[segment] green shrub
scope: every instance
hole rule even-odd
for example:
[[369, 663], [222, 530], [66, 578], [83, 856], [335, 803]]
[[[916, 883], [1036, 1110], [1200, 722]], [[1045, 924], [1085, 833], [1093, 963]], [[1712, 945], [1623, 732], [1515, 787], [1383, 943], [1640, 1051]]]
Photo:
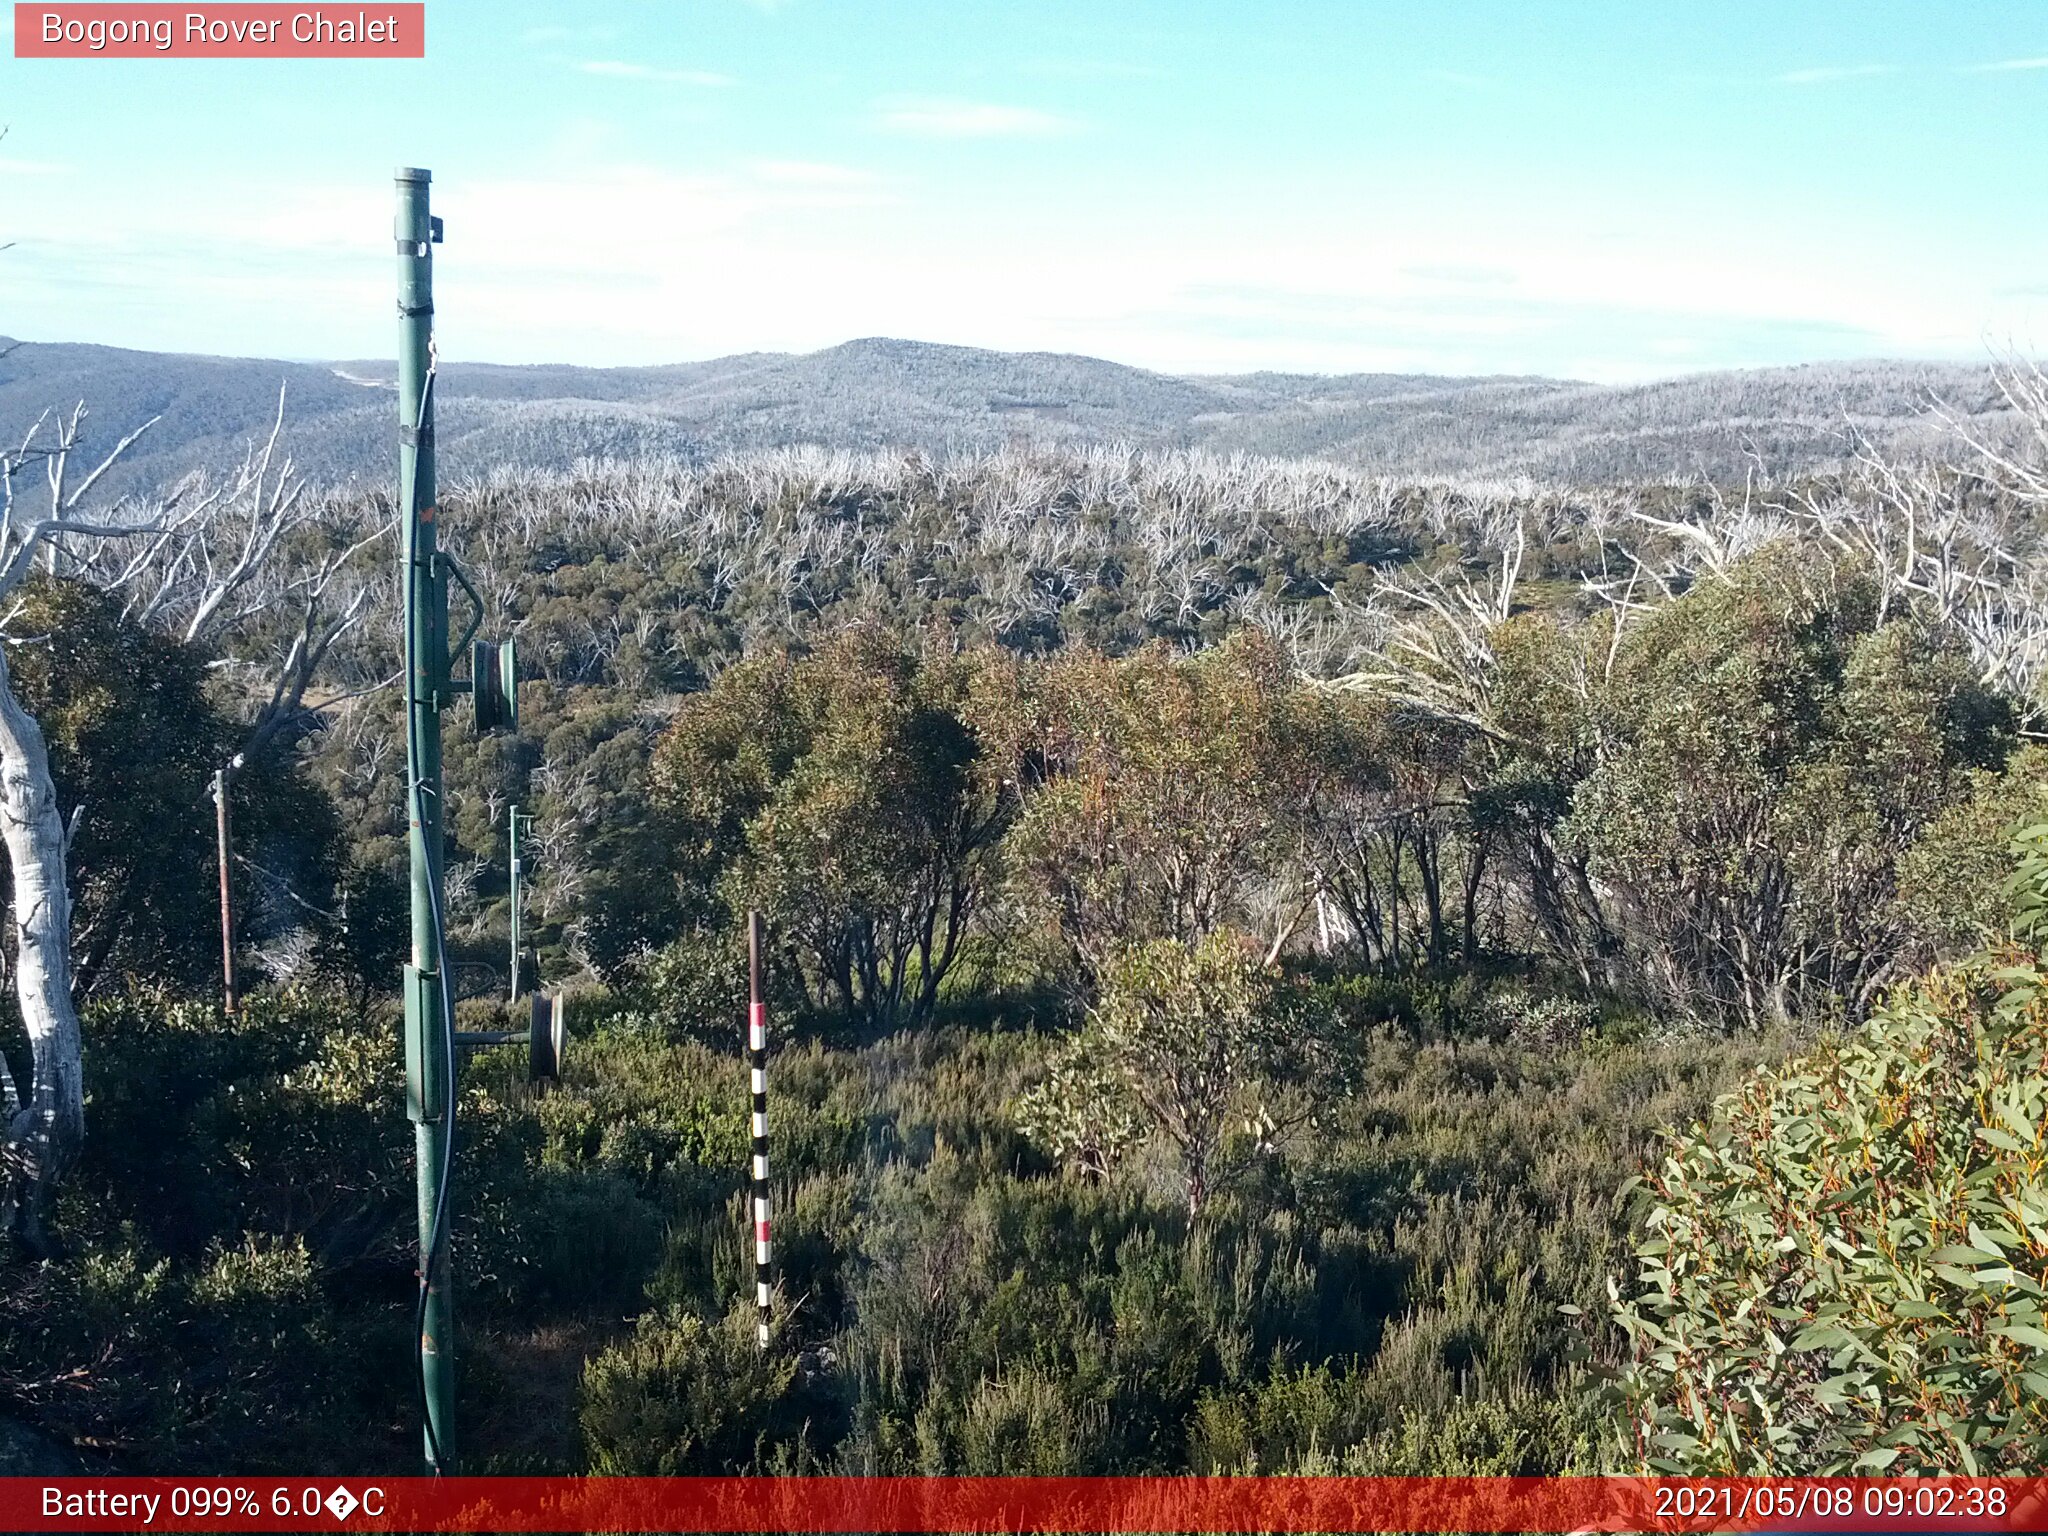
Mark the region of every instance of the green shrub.
[[476, 1193], [474, 1215], [465, 1225], [466, 1244], [457, 1256], [466, 1286], [517, 1317], [630, 1313], [644, 1304], [644, 1289], [663, 1247], [663, 1219], [660, 1207], [642, 1198], [632, 1181], [604, 1169], [571, 1170], [545, 1166], [502, 1179]]
[[1961, 957], [2006, 936], [2011, 913], [2004, 886], [2011, 864], [2011, 828], [2039, 817], [2048, 805], [2048, 749], [2031, 745], [2015, 753], [2001, 772], [1981, 771], [1971, 775], [1971, 794], [1939, 815], [1899, 860], [1900, 905], [1912, 924], [1915, 958], [1923, 963]]
[[1590, 1473], [1600, 1471], [1598, 1439], [1601, 1426], [1597, 1405], [1581, 1392], [1548, 1396], [1522, 1392], [1508, 1397], [1457, 1401], [1429, 1414], [1408, 1408], [1400, 1414], [1398, 1426], [1349, 1449], [1340, 1460], [1341, 1472], [1356, 1476], [1457, 1476], [1466, 1477], [1553, 1476]]
[[1420, 1043], [1422, 1036], [1422, 1018], [1415, 999], [1415, 981], [1368, 973], [1342, 973], [1317, 982], [1311, 990], [1311, 1004], [1326, 1011], [1341, 1024], [1362, 1037], [1378, 1026], [1391, 1025]]
[[736, 1056], [721, 1056], [696, 1043], [668, 1044], [645, 1035], [607, 1028], [589, 1039], [577, 1041], [562, 1088], [535, 1101], [531, 1112], [545, 1133], [543, 1160], [568, 1166], [601, 1165], [652, 1192], [672, 1167], [683, 1164], [740, 1171], [746, 1166], [749, 1145], [745, 1068]]
[[[690, 929], [640, 961], [628, 1000], [632, 1012], [666, 1040], [695, 1040], [715, 1051], [730, 1053], [742, 1049], [746, 1034], [747, 1002], [746, 937], [743, 925], [723, 929]], [[764, 968], [765, 1001], [779, 1033], [804, 1008], [803, 992], [786, 970], [770, 964]]]
[[1549, 1049], [1582, 1045], [1598, 1033], [1602, 1017], [1598, 1005], [1584, 1000], [1512, 989], [1500, 991], [1489, 997], [1477, 1012], [1488, 1034], [1530, 1049]]
[[[1647, 1229], [1635, 1282], [1615, 1308], [1634, 1350], [1620, 1389], [1634, 1410], [1635, 1452], [1651, 1468], [1678, 1473], [2019, 1473], [2037, 1470], [2048, 1455], [2048, 1180], [2043, 1173], [2048, 1134], [2048, 979], [2034, 958], [2006, 952], [1934, 974], [1898, 997], [1860, 1033], [1743, 1085], [1645, 1179]], [[2048, 827], [2030, 831], [2019, 927], [2028, 932], [2048, 901]]]
[[1299, 1469], [1317, 1454], [1334, 1454], [1357, 1439], [1368, 1423], [1359, 1403], [1358, 1378], [1353, 1372], [1320, 1366], [1289, 1369], [1282, 1366], [1263, 1381], [1237, 1392], [1208, 1392], [1199, 1401], [1190, 1429], [1189, 1458], [1192, 1471], [1209, 1474], [1276, 1474]]
[[758, 1350], [749, 1308], [741, 1308], [716, 1323], [682, 1312], [644, 1316], [629, 1339], [602, 1352], [585, 1367], [580, 1417], [590, 1457], [590, 1471], [597, 1475], [664, 1476], [748, 1472], [802, 1431], [791, 1419], [794, 1365], [785, 1355]]
[[[955, 1473], [969, 1469], [1168, 1473], [1255, 1456], [1262, 1470], [1550, 1467], [1556, 1442], [1544, 1404], [1569, 1401], [1582, 1382], [1557, 1300], [1593, 1305], [1625, 1234], [1611, 1206], [1616, 1170], [1639, 1161], [1655, 1126], [1696, 1115], [1756, 1042], [1711, 1041], [1683, 1051], [1597, 1045], [1529, 1048], [1471, 1037], [1419, 1046], [1387, 1025], [1369, 1041], [1341, 1021], [1333, 1036], [1361, 1090], [1320, 1097], [1315, 1117], [1239, 1167], [1191, 1222], [1174, 1147], [1159, 1136], [1099, 1182], [1062, 1178], [1018, 1133], [1011, 1110], [1058, 1040], [1021, 1028], [923, 1027], [848, 1048], [784, 1044], [772, 1070], [780, 1362], [753, 1351], [743, 1061], [617, 1016], [581, 1035], [562, 1084], [536, 1095], [514, 1047], [477, 1052], [464, 1073], [455, 1246], [465, 1337], [466, 1454], [495, 1472], [673, 1468]], [[104, 1446], [125, 1471], [404, 1467], [417, 1457], [410, 1384], [412, 1137], [401, 1108], [395, 1023], [310, 994], [262, 994], [231, 1022], [207, 1006], [138, 997], [93, 1012], [87, 1071], [98, 1119], [68, 1205], [76, 1252], [0, 1287], [0, 1398], [52, 1436]], [[22, 1390], [86, 1366], [92, 1387]], [[1219, 1414], [1242, 1414], [1250, 1438], [1229, 1449]]]
[[174, 1377], [179, 1413], [206, 1427], [213, 1439], [243, 1449], [277, 1435], [280, 1424], [296, 1415], [276, 1413], [276, 1404], [288, 1401], [298, 1413], [330, 1396], [347, 1371], [333, 1368], [340, 1339], [314, 1264], [302, 1240], [267, 1242], [252, 1236], [237, 1246], [219, 1248], [188, 1285], [180, 1344], [193, 1352], [187, 1369]]
[[309, 988], [252, 994], [236, 1017], [224, 1020], [210, 1004], [176, 1001], [150, 991], [129, 993], [91, 1008], [84, 1021], [86, 1086], [94, 1118], [78, 1176], [65, 1198], [67, 1229], [94, 1234], [129, 1220], [166, 1254], [194, 1260], [216, 1242], [240, 1243], [244, 1231], [306, 1235], [324, 1257], [356, 1257], [380, 1247], [385, 1226], [411, 1200], [410, 1133], [400, 1109], [402, 1073], [395, 1030]]
[[958, 1469], [965, 1476], [1041, 1476], [1082, 1475], [1095, 1466], [1107, 1420], [1102, 1404], [1088, 1400], [1064, 1375], [1025, 1367], [998, 1379], [982, 1380], [957, 1417]]

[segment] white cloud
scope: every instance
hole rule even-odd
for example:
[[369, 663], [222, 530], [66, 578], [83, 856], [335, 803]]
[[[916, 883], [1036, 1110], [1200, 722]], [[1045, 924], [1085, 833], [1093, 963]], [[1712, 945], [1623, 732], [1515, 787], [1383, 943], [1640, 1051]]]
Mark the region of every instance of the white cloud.
[[1436, 262], [1428, 264], [1403, 267], [1398, 274], [1404, 278], [1411, 278], [1423, 283], [1463, 288], [1498, 288], [1511, 286], [1518, 280], [1514, 269], [1501, 266], [1486, 266], [1455, 262]]
[[2027, 57], [2003, 60], [1969, 67], [1968, 73], [1991, 73], [2048, 69], [2048, 57]]
[[[644, 364], [757, 350], [809, 350], [859, 335], [894, 335], [1015, 349], [1083, 352], [1167, 370], [1534, 372], [1621, 379], [1701, 366], [1831, 355], [1980, 355], [1985, 332], [2028, 332], [2029, 301], [1935, 280], [1939, 269], [1909, 247], [1868, 241], [1816, 260], [1808, 229], [1733, 232], [1706, 252], [1669, 240], [1656, 222], [1591, 232], [1568, 210], [1546, 218], [1481, 206], [1456, 216], [1277, 204], [1264, 216], [1226, 222], [1102, 209], [1097, 238], [1082, 242], [1023, 208], [966, 221], [922, 183], [826, 161], [760, 158], [713, 172], [637, 166], [607, 155], [594, 175], [557, 150], [517, 177], [451, 176], [434, 187], [448, 230], [439, 314], [446, 357]], [[388, 182], [298, 185], [279, 176], [254, 188], [46, 177], [9, 181], [11, 227], [36, 232], [6, 258], [17, 305], [49, 337], [181, 350], [357, 358], [389, 351]]]
[[594, 60], [580, 62], [577, 66], [580, 72], [603, 77], [641, 80], [706, 88], [728, 88], [738, 83], [734, 77], [712, 71], [664, 68], [617, 60]]
[[1849, 66], [1831, 66], [1800, 69], [1775, 76], [1775, 83], [1790, 85], [1818, 84], [1888, 75], [1898, 72], [1896, 66], [1880, 64], [1865, 64]]
[[1079, 126], [1071, 120], [1033, 108], [944, 98], [899, 98], [876, 103], [876, 124], [888, 131], [920, 137], [951, 139], [1006, 137], [1044, 137], [1068, 132]]

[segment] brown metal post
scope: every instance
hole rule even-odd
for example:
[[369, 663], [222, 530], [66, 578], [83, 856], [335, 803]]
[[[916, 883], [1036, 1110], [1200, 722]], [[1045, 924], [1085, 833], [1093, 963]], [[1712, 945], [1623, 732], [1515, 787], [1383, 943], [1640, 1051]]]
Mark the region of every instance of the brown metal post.
[[217, 806], [217, 835], [219, 870], [219, 893], [225, 1014], [232, 1017], [238, 1010], [238, 994], [234, 947], [234, 931], [231, 880], [231, 828], [228, 792], [230, 769], [223, 768], [216, 771], [213, 788]]
[[748, 963], [750, 1008], [761, 1003], [759, 942], [760, 932], [759, 912], [750, 910], [748, 916]]

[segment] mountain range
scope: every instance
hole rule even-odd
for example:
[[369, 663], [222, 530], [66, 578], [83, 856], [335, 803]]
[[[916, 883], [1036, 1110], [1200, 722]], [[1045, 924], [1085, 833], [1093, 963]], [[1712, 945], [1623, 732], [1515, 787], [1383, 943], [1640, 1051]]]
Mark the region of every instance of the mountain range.
[[[873, 337], [806, 354], [756, 353], [636, 369], [445, 363], [436, 382], [442, 479], [504, 466], [563, 467], [581, 459], [670, 455], [699, 460], [734, 451], [813, 443], [840, 448], [970, 452], [1017, 440], [1128, 443], [1319, 459], [1402, 477], [1514, 477], [1583, 482], [1741, 477], [1754, 455], [1778, 472], [1818, 467], [1839, 458], [1854, 433], [1892, 450], [1915, 451], [1937, 437], [1931, 406], [1983, 423], [2004, 413], [1991, 366], [1879, 360], [1709, 373], [1623, 386], [1534, 377], [1449, 377], [1403, 374], [1174, 376], [1074, 354], [1021, 354]], [[118, 488], [144, 491], [200, 466], [230, 467], [268, 427], [284, 389], [287, 447], [300, 471], [318, 483], [376, 482], [389, 472], [394, 438], [393, 365], [387, 361], [298, 362], [145, 352], [82, 344], [0, 342], [0, 430], [16, 439], [43, 410], [87, 405], [94, 441], [106, 445], [152, 416], [161, 418], [124, 461]]]

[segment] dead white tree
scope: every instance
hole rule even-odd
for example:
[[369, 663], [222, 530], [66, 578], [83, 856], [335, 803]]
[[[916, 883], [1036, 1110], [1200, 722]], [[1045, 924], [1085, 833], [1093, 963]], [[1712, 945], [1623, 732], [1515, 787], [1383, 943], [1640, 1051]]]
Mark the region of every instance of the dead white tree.
[[[5, 624], [0, 620], [0, 841], [4, 841], [12, 882], [16, 998], [30, 1049], [30, 1073], [25, 1092], [9, 1065], [0, 1059], [0, 1111], [6, 1121], [0, 1150], [0, 1224], [35, 1250], [45, 1245], [41, 1222], [49, 1194], [75, 1160], [84, 1132], [81, 1039], [71, 992], [69, 890], [66, 871], [68, 831], [59, 809], [42, 728], [15, 695], [6, 657]], [[0, 453], [0, 604], [28, 579], [39, 553], [64, 551], [68, 543], [163, 538], [176, 520], [129, 516], [122, 502], [95, 511], [85, 499], [154, 420], [121, 439], [74, 488], [66, 472], [84, 444], [82, 404], [65, 417], [42, 416], [16, 447]], [[17, 486], [42, 468], [48, 499], [40, 516], [31, 513]]]
[[1328, 687], [1387, 693], [1410, 707], [1491, 737], [1497, 731], [1492, 719], [1498, 667], [1493, 632], [1510, 618], [1527, 550], [1526, 528], [1521, 521], [1502, 519], [1496, 547], [1501, 551], [1498, 569], [1478, 583], [1462, 568], [1415, 577], [1388, 570], [1372, 596], [1378, 632], [1365, 668], [1331, 680]]
[[306, 695], [334, 647], [367, 618], [388, 575], [388, 561], [369, 569], [361, 556], [391, 531], [389, 509], [364, 499], [315, 498], [279, 446], [285, 423], [285, 392], [281, 386], [271, 428], [261, 443], [252, 443], [235, 471], [223, 477], [198, 472], [176, 485], [162, 502], [164, 532], [121, 563], [103, 551], [90, 554], [77, 573], [95, 584], [128, 594], [123, 617], [170, 632], [186, 643], [215, 647], [260, 621], [275, 637], [276, 653], [265, 663], [225, 663], [261, 674], [251, 685], [251, 714], [242, 754], [251, 761], [305, 712]]
[[[126, 595], [125, 616], [194, 643], [216, 644], [244, 623], [284, 621], [285, 640], [252, 714], [244, 755], [259, 749], [299, 712], [323, 658], [372, 606], [374, 583], [355, 558], [389, 526], [382, 515], [339, 520], [307, 498], [288, 461], [275, 453], [283, 425], [282, 397], [268, 439], [251, 447], [238, 472], [219, 480], [196, 474], [153, 501], [110, 497], [101, 491], [111, 470], [155, 422], [154, 418], [118, 440], [74, 485], [70, 471], [86, 449], [86, 409], [40, 417], [15, 448], [0, 450], [0, 606], [27, 579], [41, 554], [51, 572]], [[14, 693], [6, 662], [10, 613], [0, 612], [0, 825], [12, 881], [16, 995], [31, 1053], [27, 1088], [0, 1062], [0, 1108], [5, 1115], [4, 1175], [0, 1175], [0, 1223], [36, 1247], [49, 1194], [75, 1159], [84, 1132], [79, 1026], [72, 994], [70, 896], [65, 862], [79, 807], [67, 825], [60, 811], [42, 730]]]

